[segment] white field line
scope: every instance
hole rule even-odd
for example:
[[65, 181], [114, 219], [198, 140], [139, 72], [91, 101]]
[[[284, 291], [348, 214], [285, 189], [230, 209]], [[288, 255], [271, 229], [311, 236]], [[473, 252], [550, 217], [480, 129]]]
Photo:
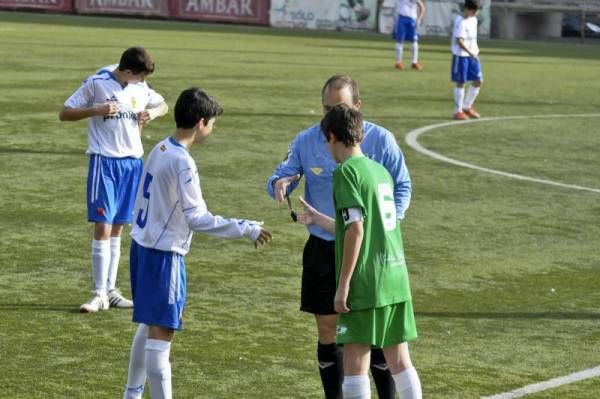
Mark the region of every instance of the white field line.
[[531, 394], [579, 381], [600, 376], [600, 366], [591, 368], [564, 376], [533, 384], [508, 392], [498, 394], [491, 396], [482, 397], [481, 399], [509, 399], [522, 397]]
[[[505, 120], [532, 119], [576, 117], [599, 117], [600, 114], [580, 114], [560, 115], [555, 114], [551, 115], [520, 116], [483, 118], [478, 120], [460, 121], [454, 121], [441, 123], [422, 127], [409, 132], [406, 137], [407, 144], [418, 152], [435, 159], [455, 165], [515, 179], [573, 189], [600, 193], [600, 189], [578, 186], [511, 173], [496, 170], [482, 167], [453, 159], [427, 149], [418, 143], [418, 137], [422, 134], [435, 129], [457, 124]], [[600, 366], [591, 368], [564, 376], [533, 384], [512, 391], [480, 398], [483, 399], [510, 399], [522, 397], [530, 394], [554, 388], [564, 385], [583, 380], [600, 376]]]
[[450, 158], [436, 152], [429, 150], [418, 143], [419, 136], [429, 131], [440, 128], [457, 124], [463, 124], [507, 120], [530, 119], [587, 117], [600, 117], [600, 113], [592, 114], [571, 114], [561, 115], [557, 114], [543, 115], [521, 116], [495, 117], [477, 119], [473, 119], [466, 121], [453, 121], [425, 126], [411, 131], [407, 134], [405, 139], [407, 144], [416, 151], [432, 158], [458, 166], [469, 168], [483, 172], [502, 176], [510, 178], [554, 186], [571, 189], [591, 192], [600, 193], [600, 189], [568, 184], [512, 173], [491, 169], [479, 166]]

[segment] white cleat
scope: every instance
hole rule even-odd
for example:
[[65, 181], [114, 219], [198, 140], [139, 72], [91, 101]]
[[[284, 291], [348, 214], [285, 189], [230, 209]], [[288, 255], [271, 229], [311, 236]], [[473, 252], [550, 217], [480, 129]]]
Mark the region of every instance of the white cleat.
[[80, 306], [80, 313], [93, 313], [97, 312], [101, 310], [107, 310], [109, 306], [108, 298], [104, 295], [97, 291], [92, 291], [92, 298], [84, 304]]
[[120, 308], [133, 308], [133, 302], [123, 297], [120, 291], [116, 288], [109, 291], [108, 296], [109, 307]]

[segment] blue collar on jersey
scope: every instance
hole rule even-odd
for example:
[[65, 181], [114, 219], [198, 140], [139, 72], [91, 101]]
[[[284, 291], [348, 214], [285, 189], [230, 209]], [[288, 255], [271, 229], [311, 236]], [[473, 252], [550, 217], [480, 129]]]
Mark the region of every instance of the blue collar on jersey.
[[181, 144], [176, 141], [172, 136], [168, 136], [170, 137], [168, 138], [170, 142], [174, 145], [185, 149], [185, 147]]

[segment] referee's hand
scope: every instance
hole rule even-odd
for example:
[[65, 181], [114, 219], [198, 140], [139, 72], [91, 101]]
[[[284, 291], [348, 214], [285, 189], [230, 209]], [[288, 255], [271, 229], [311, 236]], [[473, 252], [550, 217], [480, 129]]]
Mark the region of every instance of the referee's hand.
[[293, 176], [284, 177], [277, 179], [274, 186], [275, 200], [281, 204], [285, 199], [287, 192], [288, 186], [292, 183], [300, 179], [300, 173]]

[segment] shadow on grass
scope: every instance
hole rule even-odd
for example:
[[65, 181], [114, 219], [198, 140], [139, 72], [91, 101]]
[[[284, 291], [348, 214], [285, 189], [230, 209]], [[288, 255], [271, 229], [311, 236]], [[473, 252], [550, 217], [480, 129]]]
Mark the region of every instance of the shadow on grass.
[[35, 312], [42, 311], [64, 312], [71, 313], [80, 313], [79, 305], [73, 304], [38, 304], [16, 303], [0, 303], [0, 311], [37, 311]]
[[595, 313], [575, 312], [577, 313], [561, 312], [415, 312], [416, 317], [446, 318], [457, 319], [538, 319], [561, 320], [600, 320], [600, 312]]
[[83, 150], [79, 149], [75, 150], [66, 150], [60, 151], [29, 148], [18, 148], [4, 147], [0, 147], [0, 154], [32, 154], [55, 155], [60, 155], [81, 156], [85, 155]]

